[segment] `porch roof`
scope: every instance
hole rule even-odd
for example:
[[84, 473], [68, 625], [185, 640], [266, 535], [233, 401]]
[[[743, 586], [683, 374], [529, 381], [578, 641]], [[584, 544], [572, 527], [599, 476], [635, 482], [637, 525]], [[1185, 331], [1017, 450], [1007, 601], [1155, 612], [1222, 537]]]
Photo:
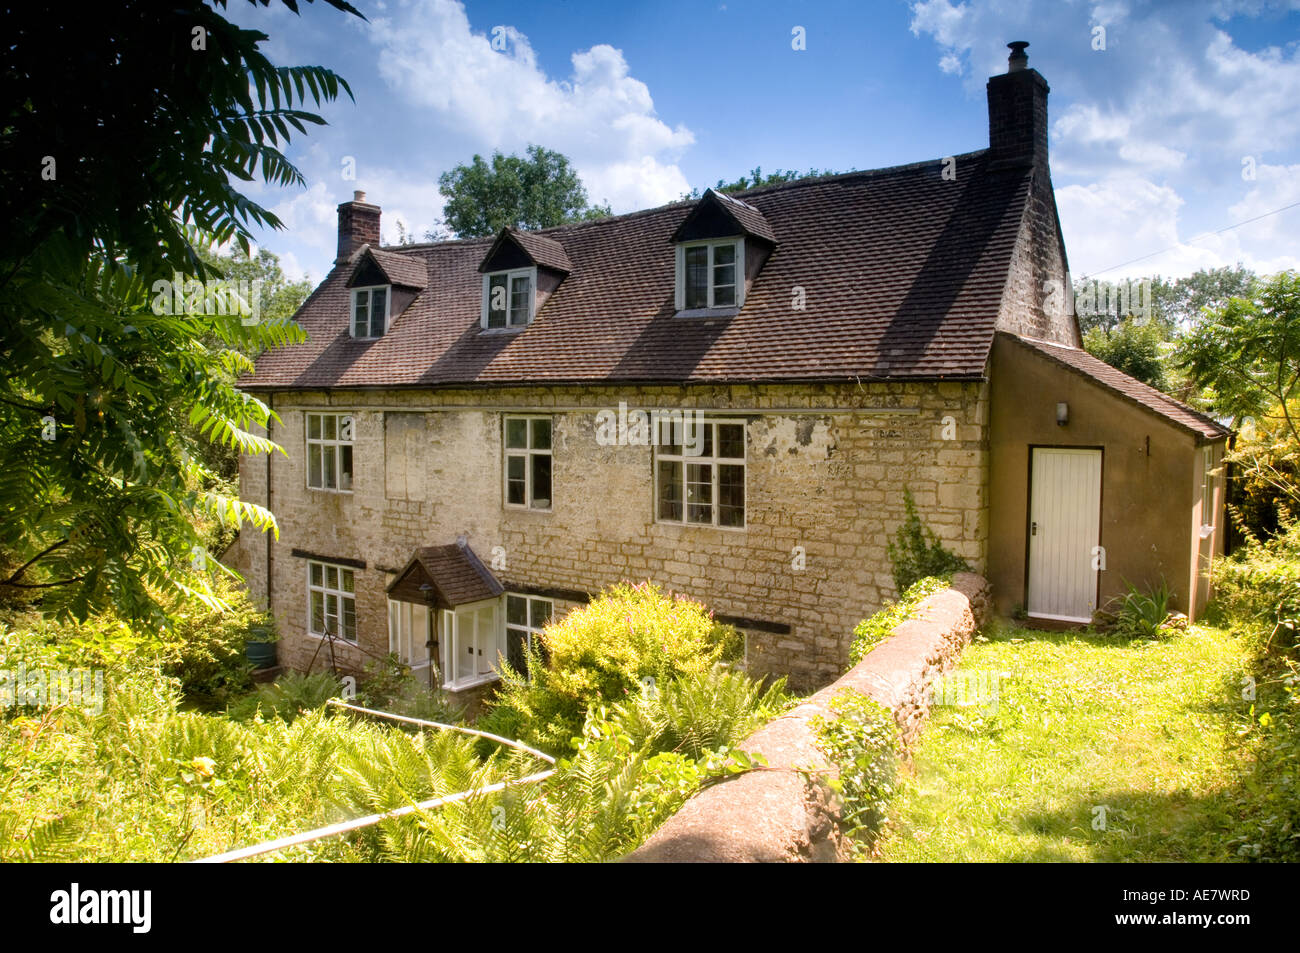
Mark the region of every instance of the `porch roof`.
[[466, 542], [460, 541], [449, 545], [420, 547], [386, 590], [391, 599], [433, 605], [438, 608], [446, 609], [497, 597], [504, 591], [504, 587], [480, 560]]

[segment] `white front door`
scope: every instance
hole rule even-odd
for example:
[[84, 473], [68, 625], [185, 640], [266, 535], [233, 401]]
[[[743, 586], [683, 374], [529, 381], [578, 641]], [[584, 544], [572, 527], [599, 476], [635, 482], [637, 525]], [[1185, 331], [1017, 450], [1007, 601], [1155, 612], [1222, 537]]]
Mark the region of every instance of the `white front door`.
[[1100, 450], [1078, 449], [1036, 448], [1032, 450], [1027, 614], [1039, 618], [1084, 622], [1090, 621], [1096, 607], [1099, 554], [1095, 551], [1099, 543], [1102, 455]]

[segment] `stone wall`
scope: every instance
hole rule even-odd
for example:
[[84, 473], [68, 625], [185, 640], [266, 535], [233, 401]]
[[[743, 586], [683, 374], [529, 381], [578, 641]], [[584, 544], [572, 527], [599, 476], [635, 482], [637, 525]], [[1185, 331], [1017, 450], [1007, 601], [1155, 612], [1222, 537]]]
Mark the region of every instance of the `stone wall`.
[[841, 690], [853, 689], [892, 709], [905, 745], [914, 743], [929, 707], [930, 688], [936, 678], [952, 667], [963, 647], [986, 618], [989, 607], [989, 584], [977, 574], [955, 574], [951, 587], [926, 599], [912, 618], [896, 627], [888, 638], [839, 679], [750, 736], [738, 747], [764, 755], [769, 766], [716, 783], [695, 795], [640, 848], [625, 859], [634, 862], [830, 862], [844, 858], [846, 846], [838, 826], [838, 808], [827, 784], [809, 780], [834, 770], [815, 743], [814, 718], [834, 718], [830, 703]]
[[[886, 545], [903, 516], [903, 489], [911, 487], [922, 516], [946, 544], [982, 571], [987, 553], [987, 384], [881, 382], [848, 386], [584, 387], [480, 391], [300, 392], [274, 396], [282, 422], [270, 434], [287, 452], [272, 459], [271, 504], [282, 530], [271, 548], [271, 603], [282, 633], [281, 660], [292, 667], [307, 663], [319, 642], [306, 634], [306, 565], [292, 550], [358, 561], [356, 606], [360, 644], [371, 653], [387, 652], [386, 585], [418, 546], [450, 543], [461, 535], [506, 585], [592, 593], [616, 581], [648, 579], [699, 599], [720, 615], [746, 620], [748, 666], [755, 672], [789, 674], [794, 686], [807, 690], [834, 678], [845, 667], [852, 627], [894, 594]], [[595, 437], [595, 413], [622, 403], [630, 409], [703, 409], [746, 422], [746, 527], [738, 529], [672, 525], [655, 521], [651, 447], [599, 445]], [[552, 419], [554, 487], [550, 512], [532, 512], [503, 506], [502, 417], [508, 412], [545, 414]], [[353, 491], [347, 494], [306, 488], [304, 412], [350, 412], [355, 422]], [[265, 587], [267, 545], [261, 533], [245, 531], [240, 559], [254, 588]], [[265, 501], [266, 457], [242, 461], [244, 498]]]

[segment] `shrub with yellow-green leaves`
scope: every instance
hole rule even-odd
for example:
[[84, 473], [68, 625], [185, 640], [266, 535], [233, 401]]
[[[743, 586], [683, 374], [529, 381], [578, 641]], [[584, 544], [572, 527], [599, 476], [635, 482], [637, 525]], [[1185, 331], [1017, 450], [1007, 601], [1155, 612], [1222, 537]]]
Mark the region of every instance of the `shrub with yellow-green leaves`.
[[521, 737], [557, 753], [571, 748], [593, 706], [618, 704], [648, 683], [665, 684], [679, 677], [702, 674], [737, 651], [740, 638], [733, 628], [717, 622], [703, 604], [649, 583], [620, 583], [607, 589], [587, 605], [548, 626], [527, 658], [528, 678], [507, 673], [486, 723], [506, 736]]

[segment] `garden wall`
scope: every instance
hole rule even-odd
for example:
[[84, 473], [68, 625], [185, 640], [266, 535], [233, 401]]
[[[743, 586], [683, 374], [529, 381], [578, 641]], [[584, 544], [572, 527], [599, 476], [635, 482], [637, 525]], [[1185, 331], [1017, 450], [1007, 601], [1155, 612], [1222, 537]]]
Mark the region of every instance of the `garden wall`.
[[717, 783], [696, 794], [641, 847], [625, 859], [636, 862], [831, 862], [843, 858], [845, 847], [838, 826], [838, 811], [833, 794], [825, 782], [811, 783], [805, 769], [824, 775], [833, 769], [815, 743], [812, 721], [816, 716], [834, 718], [828, 704], [839, 691], [851, 688], [892, 709], [906, 747], [915, 741], [929, 706], [929, 689], [934, 680], [952, 667], [961, 650], [984, 621], [989, 605], [989, 587], [984, 578], [971, 573], [958, 573], [950, 587], [924, 600], [913, 617], [897, 626], [891, 635], [844, 675], [795, 708], [755, 732], [738, 747], [764, 755], [769, 766]]

